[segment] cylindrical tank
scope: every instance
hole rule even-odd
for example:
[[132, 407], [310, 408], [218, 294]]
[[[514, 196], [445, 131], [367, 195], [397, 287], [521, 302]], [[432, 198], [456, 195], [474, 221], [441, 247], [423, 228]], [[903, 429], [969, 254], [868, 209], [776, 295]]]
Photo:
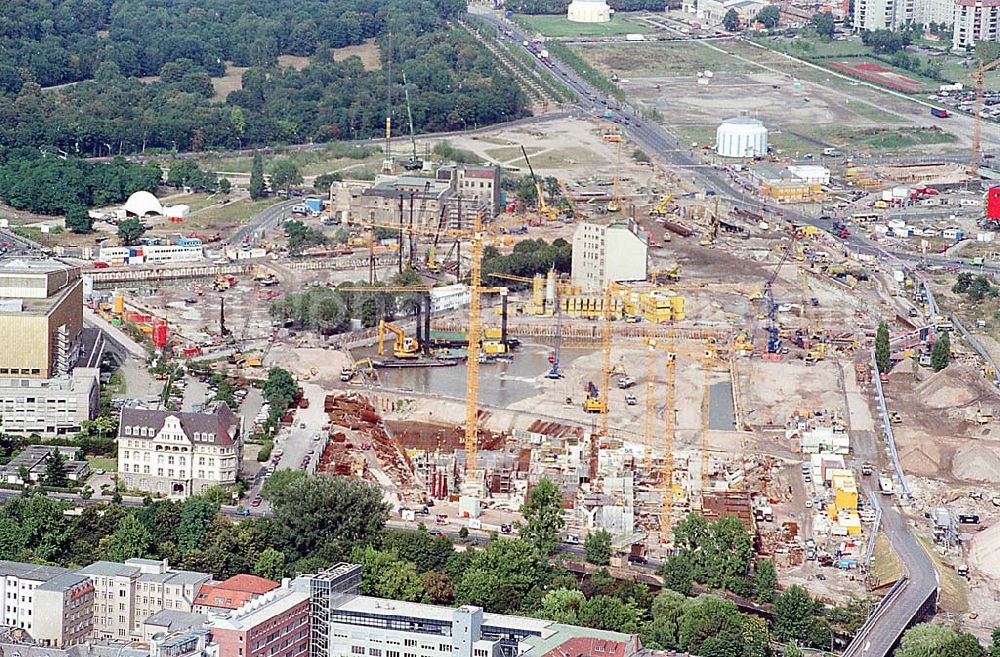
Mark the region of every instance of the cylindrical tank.
[[556, 271], [549, 271], [546, 277], [545, 302], [547, 308], [554, 309], [554, 306], [556, 298]]
[[543, 307], [544, 301], [544, 277], [540, 274], [536, 274], [533, 279], [533, 286], [532, 295], [533, 305], [539, 310]]
[[113, 310], [114, 314], [118, 315], [122, 315], [124, 310], [124, 301], [123, 296], [119, 295], [115, 295], [113, 303]]
[[768, 131], [761, 121], [747, 117], [734, 117], [723, 121], [717, 129], [716, 140], [716, 151], [721, 157], [747, 158], [763, 156], [767, 155], [768, 141]]

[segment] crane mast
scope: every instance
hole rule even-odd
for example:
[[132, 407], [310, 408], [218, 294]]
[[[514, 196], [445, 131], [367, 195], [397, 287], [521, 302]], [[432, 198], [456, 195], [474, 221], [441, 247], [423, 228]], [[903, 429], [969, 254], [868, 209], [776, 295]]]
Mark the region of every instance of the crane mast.
[[470, 484], [478, 484], [477, 450], [478, 446], [478, 401], [479, 379], [479, 346], [481, 330], [480, 315], [482, 235], [482, 215], [477, 211], [471, 245], [470, 280], [469, 284], [470, 298], [470, 306], [468, 332], [468, 352], [466, 360], [467, 371], [466, 394], [466, 420], [464, 440], [466, 459], [466, 470], [465, 483]]

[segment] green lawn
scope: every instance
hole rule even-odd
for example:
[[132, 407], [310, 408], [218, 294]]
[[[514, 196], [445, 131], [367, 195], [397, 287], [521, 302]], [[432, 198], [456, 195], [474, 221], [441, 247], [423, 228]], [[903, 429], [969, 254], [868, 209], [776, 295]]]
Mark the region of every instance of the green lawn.
[[87, 460], [90, 465], [91, 471], [95, 471], [101, 469], [108, 473], [115, 473], [117, 470], [117, 461], [113, 459], [101, 457], [88, 457]]
[[[677, 77], [693, 75], [706, 70], [729, 73], [749, 73], [759, 71], [758, 66], [729, 57], [727, 53], [714, 50], [699, 42], [647, 42], [642, 43], [584, 44], [571, 46], [575, 51], [597, 69], [605, 73], [615, 72], [626, 77]], [[767, 55], [766, 51], [755, 50], [754, 55]], [[726, 42], [725, 49], [731, 49], [734, 44]]]
[[515, 22], [546, 37], [594, 37], [617, 36], [628, 34], [647, 34], [653, 30], [644, 23], [640, 23], [629, 20], [628, 14], [616, 14], [609, 23], [578, 23], [569, 21], [564, 15], [516, 15]]

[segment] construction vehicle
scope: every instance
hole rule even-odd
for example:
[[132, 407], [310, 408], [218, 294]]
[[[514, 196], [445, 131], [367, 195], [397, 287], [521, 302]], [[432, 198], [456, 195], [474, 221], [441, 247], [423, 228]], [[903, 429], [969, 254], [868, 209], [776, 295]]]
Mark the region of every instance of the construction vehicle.
[[981, 125], [984, 100], [985, 73], [1000, 65], [1000, 58], [987, 64], [980, 58], [975, 72], [973, 76], [976, 82], [975, 101], [973, 112], [973, 126], [972, 149], [969, 174], [978, 178], [979, 174], [981, 139]]
[[627, 375], [625, 375], [618, 378], [617, 383], [619, 388], [624, 390], [634, 386], [636, 382], [634, 378]]
[[815, 363], [819, 361], [825, 360], [826, 347], [826, 343], [819, 343], [812, 349], [808, 351], [805, 357], [805, 362], [809, 364]]
[[625, 401], [627, 406], [633, 406], [637, 405], [637, 399], [635, 395], [630, 393], [625, 395]]
[[656, 206], [649, 210], [649, 216], [658, 217], [663, 217], [667, 216], [671, 213], [673, 197], [671, 194], [668, 194], [662, 198]]
[[605, 398], [601, 396], [597, 387], [592, 381], [587, 383], [586, 390], [587, 396], [584, 402], [583, 407], [584, 411], [590, 413], [598, 413], [607, 415], [607, 404]]
[[397, 358], [406, 359], [416, 358], [419, 356], [420, 346], [417, 340], [413, 338], [407, 337], [402, 329], [384, 320], [380, 320], [379, 325], [378, 356], [384, 356], [384, 341], [386, 333], [392, 333], [395, 337], [393, 348], [393, 356]]
[[670, 269], [659, 272], [653, 272], [650, 277], [650, 279], [653, 283], [660, 284], [667, 282], [676, 282], [680, 281], [680, 274], [682, 267], [680, 263]]
[[409, 127], [410, 138], [412, 149], [412, 153], [409, 161], [403, 164], [404, 168], [410, 171], [422, 169], [424, 163], [418, 157], [414, 131], [413, 117], [408, 90], [408, 83], [404, 72], [402, 75]]
[[895, 424], [901, 424], [903, 421], [901, 415], [897, 412], [889, 412], [889, 417], [890, 423]]
[[975, 422], [980, 425], [987, 424], [993, 421], [994, 417], [992, 413], [988, 412], [984, 412], [982, 402], [977, 402], [977, 409], [975, 417]]
[[535, 173], [525, 148], [522, 144], [520, 147], [524, 158], [529, 168], [529, 172], [533, 182], [537, 197], [538, 213], [540, 217], [551, 221], [555, 221], [559, 219], [558, 212], [547, 204], [542, 187]]
[[363, 358], [356, 361], [351, 365], [342, 369], [340, 375], [340, 381], [347, 382], [352, 380], [355, 375], [362, 371], [366, 371], [371, 374], [375, 374], [375, 369], [374, 362], [369, 358]]

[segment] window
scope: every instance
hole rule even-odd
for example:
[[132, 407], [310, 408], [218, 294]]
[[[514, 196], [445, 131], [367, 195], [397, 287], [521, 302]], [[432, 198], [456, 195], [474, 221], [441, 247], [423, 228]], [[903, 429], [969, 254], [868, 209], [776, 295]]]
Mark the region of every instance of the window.
[[360, 646], [352, 646], [352, 654], [360, 655], [364, 655], [365, 651], [364, 647]]
[[369, 648], [368, 650], [368, 654], [373, 657], [381, 657], [381, 653], [382, 653], [381, 649], [373, 648]]
[[417, 642], [413, 639], [405, 639], [403, 644], [407, 647], [415, 647]]

